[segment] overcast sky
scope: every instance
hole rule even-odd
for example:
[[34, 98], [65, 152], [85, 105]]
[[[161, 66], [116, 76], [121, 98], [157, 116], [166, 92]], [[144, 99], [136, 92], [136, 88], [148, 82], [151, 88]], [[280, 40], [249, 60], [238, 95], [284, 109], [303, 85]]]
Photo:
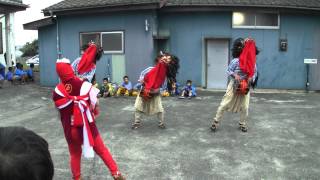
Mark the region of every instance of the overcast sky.
[[23, 30], [23, 24], [37, 20], [44, 18], [44, 16], [41, 10], [51, 5], [59, 2], [63, 0], [23, 0], [23, 3], [28, 5], [31, 7], [26, 10], [27, 11], [17, 12], [15, 15], [15, 23], [14, 21], [15, 27], [14, 25], [15, 31], [15, 39], [16, 45], [22, 45], [26, 43], [26, 42], [30, 42], [37, 38], [37, 31]]

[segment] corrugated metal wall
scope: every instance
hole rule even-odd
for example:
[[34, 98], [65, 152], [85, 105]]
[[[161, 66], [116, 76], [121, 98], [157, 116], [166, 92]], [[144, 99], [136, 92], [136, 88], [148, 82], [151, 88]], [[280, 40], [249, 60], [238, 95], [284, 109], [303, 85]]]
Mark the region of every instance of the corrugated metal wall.
[[[181, 59], [181, 67], [178, 79], [181, 83], [191, 78], [198, 87], [204, 84], [204, 72], [206, 68], [204, 64], [204, 48], [203, 43], [204, 39], [213, 37], [220, 38], [229, 38], [233, 40], [239, 37], [251, 37], [256, 39], [257, 45], [261, 50], [258, 60], [258, 66], [260, 74], [259, 84], [259, 88], [291, 89], [305, 89], [306, 77], [306, 69], [303, 63], [303, 58], [319, 58], [319, 39], [320, 16], [315, 15], [281, 14], [281, 23], [280, 30], [268, 30], [232, 29], [232, 12], [226, 12], [173, 13], [158, 14], [156, 17], [153, 11], [141, 11], [139, 12], [104, 14], [85, 16], [67, 16], [60, 18], [60, 28], [61, 48], [65, 56], [71, 59], [74, 59], [79, 56], [79, 32], [124, 30], [125, 34], [125, 52], [122, 58], [111, 55], [104, 55], [102, 59], [98, 64], [98, 82], [109, 73], [114, 76], [119, 76], [115, 78], [118, 81], [121, 74], [129, 75], [132, 81], [136, 82], [140, 72], [146, 67], [153, 64], [154, 54], [154, 41], [152, 36], [153, 28], [159, 28], [158, 31], [168, 31], [170, 35], [168, 40], [170, 51]], [[49, 54], [39, 55], [47, 59], [55, 59], [55, 41], [54, 27], [48, 27], [40, 30], [40, 41], [42, 52], [51, 48], [52, 52], [45, 51]], [[279, 38], [288, 38], [288, 52], [279, 52]], [[41, 83], [45, 85], [55, 85], [55, 76], [48, 77], [43, 74]], [[51, 63], [43, 63], [42, 70], [51, 72], [54, 67]], [[312, 76], [316, 85], [320, 82], [317, 78], [318, 69], [316, 69]], [[145, 22], [146, 18], [152, 25], [149, 31], [145, 31]], [[111, 72], [107, 72], [107, 62], [111, 62]], [[123, 68], [123, 61], [125, 61], [125, 73]], [[159, 21], [158, 23], [152, 21]]]
[[[320, 16], [312, 15], [286, 14], [281, 14], [281, 22], [280, 29], [271, 30], [265, 29], [232, 29], [231, 21], [232, 16], [232, 12], [214, 12], [210, 13], [206, 12], [200, 12], [198, 13], [173, 13], [165, 14], [160, 16], [160, 28], [166, 29], [170, 29], [170, 45], [172, 52], [180, 57], [182, 61], [181, 72], [178, 77], [183, 82], [190, 78], [199, 86], [205, 84], [203, 76], [204, 67], [202, 65], [204, 56], [203, 49], [204, 47], [202, 43], [204, 38], [216, 38], [225, 37], [234, 40], [239, 37], [250, 37], [255, 39], [261, 52], [257, 58], [258, 67], [260, 74], [258, 88], [291, 89], [305, 89], [306, 77], [306, 69], [303, 60], [308, 57], [319, 57], [315, 52], [319, 52], [319, 46], [314, 43], [320, 41], [316, 38], [319, 34]], [[279, 51], [279, 42], [280, 38], [288, 38], [288, 52], [283, 52]]]

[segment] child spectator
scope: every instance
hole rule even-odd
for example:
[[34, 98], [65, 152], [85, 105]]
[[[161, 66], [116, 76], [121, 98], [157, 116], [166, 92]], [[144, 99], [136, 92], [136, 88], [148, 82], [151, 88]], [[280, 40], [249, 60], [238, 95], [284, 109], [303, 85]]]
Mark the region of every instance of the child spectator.
[[129, 96], [132, 94], [132, 88], [133, 90], [132, 84], [129, 80], [129, 77], [128, 76], [124, 76], [123, 78], [123, 82], [118, 89], [117, 93], [117, 97], [118, 96], [122, 95]]
[[95, 79], [92, 81], [93, 88], [94, 87], [99, 88], [99, 84], [97, 83]]
[[21, 83], [25, 83], [27, 77], [27, 73], [24, 71], [23, 70], [23, 65], [19, 63], [17, 63], [16, 68], [16, 70], [13, 77], [13, 80], [17, 80], [23, 82]]
[[1, 89], [5, 78], [5, 66], [0, 63], [0, 87]]
[[180, 87], [179, 83], [175, 82], [177, 81], [175, 80], [170, 84], [171, 83], [168, 84], [169, 86], [170, 95], [172, 96], [176, 96], [180, 95], [179, 85]]
[[93, 86], [94, 87], [99, 89], [99, 86], [97, 82], [96, 81], [96, 76], [94, 74], [92, 81], [91, 82]]
[[165, 82], [160, 88], [160, 93], [162, 97], [169, 97], [170, 95], [168, 88], [169, 86], [170, 88], [170, 86], [167, 80], [165, 80]]
[[170, 94], [167, 88], [160, 88], [160, 93], [162, 97], [169, 97], [170, 95]]
[[0, 90], [2, 87], [4, 82], [4, 78], [0, 73]]
[[4, 82], [4, 78], [0, 73], [0, 90], [2, 87]]
[[10, 67], [9, 66], [8, 71], [5, 77], [6, 80], [12, 82], [13, 80], [14, 72], [13, 74], [13, 69], [14, 68]]
[[135, 86], [134, 84], [133, 90], [140, 91], [142, 86], [142, 83], [138, 82]]
[[182, 91], [180, 99], [181, 97], [182, 99], [186, 97], [191, 98], [197, 96], [196, 92], [196, 88], [192, 85], [192, 81], [190, 80], [188, 80]]
[[134, 85], [132, 93], [132, 96], [137, 96], [139, 93], [142, 87], [142, 84], [143, 83], [139, 82], [135, 85]]
[[115, 89], [112, 84], [111, 82], [110, 84], [108, 78], [104, 78], [103, 81], [103, 83], [101, 87], [100, 86], [100, 91], [99, 96], [101, 97], [105, 97], [103, 98], [114, 96], [115, 90]]
[[34, 72], [33, 74], [34, 65], [35, 64], [31, 63], [28, 70], [26, 71], [28, 80], [32, 81], [33, 83], [34, 79]]

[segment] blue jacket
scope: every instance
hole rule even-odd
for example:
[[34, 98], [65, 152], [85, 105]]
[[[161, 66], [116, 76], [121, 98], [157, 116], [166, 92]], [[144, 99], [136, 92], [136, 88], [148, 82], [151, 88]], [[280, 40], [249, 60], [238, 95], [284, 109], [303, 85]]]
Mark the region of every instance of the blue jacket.
[[12, 81], [13, 77], [13, 73], [9, 71], [9, 73], [8, 71], [5, 77], [6, 80], [11, 81]]
[[183, 90], [190, 92], [191, 91], [192, 92], [192, 96], [197, 96], [196, 89], [194, 86], [184, 86]]

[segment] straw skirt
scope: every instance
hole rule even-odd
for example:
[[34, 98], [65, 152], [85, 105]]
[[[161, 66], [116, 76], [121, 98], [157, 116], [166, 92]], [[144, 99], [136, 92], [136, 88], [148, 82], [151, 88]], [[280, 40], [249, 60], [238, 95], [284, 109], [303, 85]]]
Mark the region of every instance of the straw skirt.
[[240, 95], [234, 92], [234, 80], [231, 80], [229, 84], [225, 95], [224, 96], [220, 105], [221, 108], [226, 110], [227, 111], [237, 113], [239, 112], [248, 110], [249, 106], [250, 96], [250, 92], [246, 95]]
[[155, 96], [148, 100], [147, 101], [143, 99], [140, 95], [138, 95], [135, 102], [135, 107], [136, 111], [139, 111], [145, 113], [147, 115], [153, 115], [155, 114], [164, 112], [164, 109], [162, 103], [161, 96], [159, 95]]

